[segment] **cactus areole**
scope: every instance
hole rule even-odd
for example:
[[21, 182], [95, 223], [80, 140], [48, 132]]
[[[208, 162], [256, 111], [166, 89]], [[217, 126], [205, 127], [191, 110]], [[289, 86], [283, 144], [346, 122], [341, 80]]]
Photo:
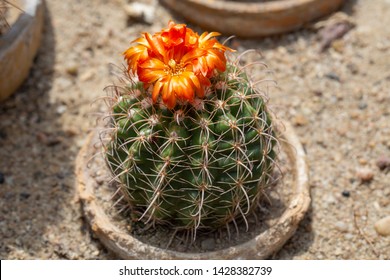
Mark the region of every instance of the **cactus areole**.
[[273, 131], [271, 117], [267, 110], [263, 94], [254, 88], [243, 68], [225, 58], [225, 51], [234, 51], [220, 43], [214, 38], [220, 34], [215, 32], [198, 34], [183, 24], [176, 24], [170, 21], [167, 28], [153, 35], [144, 32], [124, 54], [129, 78], [126, 84], [115, 87], [115, 94], [110, 105], [110, 116], [112, 132], [105, 146], [106, 159], [131, 211], [131, 217], [138, 222], [157, 224], [167, 224], [172, 228], [179, 230], [215, 229], [246, 218], [256, 207], [270, 179], [274, 164], [276, 139]]

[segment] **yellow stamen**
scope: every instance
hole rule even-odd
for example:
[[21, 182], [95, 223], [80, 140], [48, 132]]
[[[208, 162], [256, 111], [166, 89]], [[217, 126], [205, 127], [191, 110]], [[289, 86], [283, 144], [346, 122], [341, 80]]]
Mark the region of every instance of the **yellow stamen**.
[[170, 59], [167, 66], [166, 67], [165, 71], [167, 74], [172, 76], [179, 75], [184, 71], [182, 63], [180, 63], [178, 64], [174, 59]]
[[168, 63], [169, 67], [174, 71], [172, 72], [176, 72], [176, 66], [177, 64], [175, 60], [174, 59], [170, 59]]

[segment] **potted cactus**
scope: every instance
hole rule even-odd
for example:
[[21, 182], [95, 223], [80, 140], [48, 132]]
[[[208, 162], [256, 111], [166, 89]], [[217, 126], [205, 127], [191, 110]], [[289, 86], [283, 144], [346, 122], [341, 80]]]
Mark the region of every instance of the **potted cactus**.
[[[263, 94], [256, 90], [244, 69], [235, 61], [227, 60], [225, 53], [234, 51], [216, 40], [219, 33], [213, 32], [199, 35], [185, 25], [170, 21], [167, 28], [154, 34], [143, 33], [124, 54], [127, 65], [125, 76], [120, 85], [112, 86], [108, 101], [109, 121], [103, 133], [91, 135], [79, 155], [77, 163], [78, 187], [87, 218], [91, 223], [91, 227], [103, 243], [123, 258], [186, 258], [264, 258], [277, 249], [291, 236], [307, 209], [310, 201], [308, 187], [307, 168], [301, 146], [288, 125], [284, 135], [269, 111]], [[295, 191], [279, 220], [262, 235], [231, 248], [192, 253], [160, 248], [133, 235], [137, 228], [143, 231], [168, 228], [174, 236], [185, 231], [192, 241], [202, 235], [241, 224], [248, 225], [248, 217], [256, 211], [266, 189], [270, 185], [276, 161], [276, 147], [281, 134], [296, 149], [287, 148], [295, 174]], [[129, 226], [114, 225], [119, 219], [106, 214], [103, 206], [105, 199], [97, 194], [96, 179], [93, 173], [104, 168], [110, 171], [112, 184], [104, 184], [117, 188], [116, 194], [127, 212], [119, 221]], [[103, 151], [105, 166], [90, 156]], [[100, 147], [95, 145], [100, 136]]]

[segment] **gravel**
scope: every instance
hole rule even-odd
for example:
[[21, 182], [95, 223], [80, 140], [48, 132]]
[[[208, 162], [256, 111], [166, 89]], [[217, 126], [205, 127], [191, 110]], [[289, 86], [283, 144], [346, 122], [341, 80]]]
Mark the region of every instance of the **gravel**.
[[[299, 31], [269, 38], [245, 40], [233, 38], [228, 44], [240, 52], [254, 48], [261, 51], [261, 58], [257, 52], [246, 55], [243, 60], [248, 63], [261, 59], [268, 65], [278, 86], [269, 89], [269, 106], [279, 117], [293, 123], [307, 153], [311, 176], [312, 206], [295, 235], [272, 259], [390, 259], [390, 236], [381, 234], [374, 225], [383, 218], [390, 215], [389, 163], [377, 160], [390, 157], [390, 36], [385, 26], [390, 26], [390, 1], [373, 0], [369, 1], [348, 1], [342, 12], [355, 26], [338, 37], [321, 52], [321, 31], [328, 22], [334, 24], [335, 20], [325, 19], [321, 25], [310, 25]], [[155, 32], [164, 27], [170, 18], [182, 23], [181, 18], [152, 1], [135, 1], [148, 5], [154, 3], [153, 22], [130, 21], [124, 7], [129, 1], [116, 0], [64, 1], [47, 0], [45, 31], [41, 49], [28, 79], [14, 95], [0, 105], [0, 259], [115, 259], [92, 234], [84, 220], [82, 210], [75, 189], [74, 160], [88, 133], [96, 128], [96, 121], [105, 105], [99, 98], [105, 95], [103, 89], [117, 80], [114, 74], [123, 63], [121, 54], [142, 31]], [[259, 80], [264, 74], [260, 68], [253, 68], [253, 77]], [[370, 176], [364, 177], [356, 175], [358, 170], [370, 170]], [[189, 25], [200, 32], [199, 27]], [[205, 242], [204, 246], [214, 246]]]
[[375, 229], [377, 232], [379, 234], [383, 236], [390, 236], [390, 216], [388, 216], [386, 217], [381, 219], [375, 223]]

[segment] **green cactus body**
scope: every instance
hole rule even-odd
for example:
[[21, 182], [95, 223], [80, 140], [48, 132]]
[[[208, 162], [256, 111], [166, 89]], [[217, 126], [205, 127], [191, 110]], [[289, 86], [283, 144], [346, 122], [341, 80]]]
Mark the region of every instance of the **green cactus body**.
[[112, 106], [112, 118], [113, 133], [111, 139], [106, 145], [106, 156], [108, 164], [116, 178], [137, 220], [155, 224], [166, 223], [177, 229], [217, 228], [248, 215], [255, 208], [270, 177], [274, 164], [275, 153], [274, 148], [276, 142], [272, 127], [271, 118], [262, 95], [252, 87], [245, 73], [236, 66], [228, 63], [226, 71], [214, 76], [204, 99], [197, 99], [191, 104], [179, 104], [173, 109], [169, 109], [159, 104], [153, 104], [140, 83], [136, 83], [122, 90]]

